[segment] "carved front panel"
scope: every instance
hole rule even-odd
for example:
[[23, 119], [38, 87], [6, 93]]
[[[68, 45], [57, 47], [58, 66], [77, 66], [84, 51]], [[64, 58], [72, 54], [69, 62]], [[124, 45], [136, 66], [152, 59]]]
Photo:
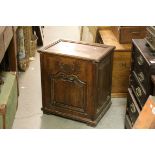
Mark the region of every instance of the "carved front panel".
[[[111, 55], [108, 57], [110, 53], [108, 50], [102, 53], [104, 55], [95, 61], [91, 59], [85, 59], [78, 57], [69, 56], [61, 54], [60, 53], [56, 54], [51, 51], [51, 53], [47, 52], [43, 52], [41, 58], [42, 91], [43, 107], [43, 112], [49, 114], [53, 114], [85, 122], [91, 125], [95, 126], [110, 106], [110, 99], [111, 89]], [[96, 48], [92, 46], [92, 50], [88, 52], [93, 53]], [[85, 48], [81, 50], [86, 50]]]
[[66, 109], [78, 111], [84, 113], [86, 110], [86, 83], [80, 80], [77, 76], [73, 75], [68, 75], [64, 73], [60, 72], [56, 73], [58, 74], [54, 74], [50, 76], [51, 82], [51, 103], [50, 103], [52, 106], [65, 108]]

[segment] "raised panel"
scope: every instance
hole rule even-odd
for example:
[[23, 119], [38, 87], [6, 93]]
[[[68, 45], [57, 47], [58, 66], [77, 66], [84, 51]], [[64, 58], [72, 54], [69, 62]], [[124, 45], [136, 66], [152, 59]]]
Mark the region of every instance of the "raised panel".
[[81, 112], [85, 112], [86, 110], [86, 83], [80, 80], [77, 76], [73, 75], [68, 75], [64, 73], [60, 72], [59, 73], [52, 75], [50, 75], [51, 83], [51, 103], [49, 103], [53, 106], [59, 107], [63, 107], [63, 108], [77, 111]]
[[97, 111], [99, 112], [106, 103], [106, 102], [110, 100], [111, 96], [111, 85], [112, 77], [111, 79], [112, 69], [112, 58], [110, 54], [109, 56], [108, 56], [100, 63], [99, 64], [98, 79], [98, 98]]

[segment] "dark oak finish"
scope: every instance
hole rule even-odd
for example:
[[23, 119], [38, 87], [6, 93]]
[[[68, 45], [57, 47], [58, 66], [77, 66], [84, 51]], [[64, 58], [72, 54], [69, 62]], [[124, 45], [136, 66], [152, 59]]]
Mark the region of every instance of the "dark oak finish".
[[152, 93], [153, 88], [152, 86], [151, 75], [154, 75], [155, 73], [155, 55], [146, 45], [146, 41], [144, 39], [140, 39], [138, 40], [134, 40], [133, 43], [133, 52], [132, 54], [133, 56], [131, 70], [134, 70], [137, 76], [137, 78], [139, 82], [142, 87], [142, 89], [146, 92], [147, 96]]
[[[148, 98], [149, 96], [154, 94], [154, 88], [155, 88], [153, 84], [154, 83], [153, 76], [151, 80], [151, 75], [154, 75], [155, 73], [155, 54], [151, 51], [149, 47], [146, 46], [146, 40], [144, 39], [133, 39], [132, 46], [132, 55], [131, 74], [129, 80], [129, 87], [131, 91], [130, 90], [129, 95], [131, 94], [130, 92], [132, 92], [134, 100], [136, 101], [139, 108], [141, 111]], [[127, 110], [126, 114], [130, 119], [132, 126], [135, 122], [136, 118], [138, 115], [138, 113], [137, 112], [136, 117], [131, 112], [129, 115], [129, 107]], [[132, 103], [131, 102], [129, 98], [128, 99], [127, 104], [128, 102], [128, 107], [131, 106]], [[137, 107], [135, 111], [139, 111]], [[133, 118], [135, 119], [132, 119]]]
[[42, 102], [43, 106], [42, 109], [44, 113], [49, 114], [54, 114], [58, 115], [72, 119], [84, 122], [94, 127], [111, 105], [111, 93], [112, 71], [112, 62], [114, 46], [110, 46], [95, 44], [88, 44], [80, 42], [75, 42], [63, 40], [60, 40], [40, 50], [41, 73], [42, 91]]

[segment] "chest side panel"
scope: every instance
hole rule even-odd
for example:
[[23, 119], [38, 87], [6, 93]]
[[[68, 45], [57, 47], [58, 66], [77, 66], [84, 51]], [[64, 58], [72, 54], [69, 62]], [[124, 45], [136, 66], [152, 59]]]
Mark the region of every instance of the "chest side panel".
[[98, 68], [98, 84], [97, 93], [98, 97], [97, 108], [97, 113], [99, 113], [103, 107], [104, 108], [106, 106], [106, 102], [107, 104], [110, 100], [111, 98], [111, 94], [112, 78], [112, 71], [113, 53], [112, 53], [107, 56], [99, 63]]

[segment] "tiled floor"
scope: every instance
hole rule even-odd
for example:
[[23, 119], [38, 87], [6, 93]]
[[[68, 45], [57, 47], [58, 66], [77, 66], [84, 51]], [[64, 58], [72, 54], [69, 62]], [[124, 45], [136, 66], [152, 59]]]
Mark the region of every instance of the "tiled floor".
[[[23, 129], [30, 129], [37, 128], [46, 129], [46, 128], [50, 129], [54, 128], [58, 129], [84, 129], [88, 128], [93, 129], [92, 127], [86, 125], [86, 124], [71, 120], [56, 116], [52, 115], [44, 115], [41, 110], [42, 103], [41, 94], [41, 89], [40, 68], [40, 64], [39, 55], [40, 54], [36, 53], [35, 60], [30, 63], [30, 66], [26, 72], [22, 73], [20, 73], [19, 82], [20, 95], [19, 98], [19, 104], [15, 119], [13, 126], [14, 129], [20, 128]], [[120, 128], [124, 128], [124, 120], [126, 103], [126, 99], [124, 98], [113, 98], [112, 101], [112, 105], [108, 111], [95, 128], [99, 128], [101, 129], [106, 128], [110, 129]], [[80, 36], [80, 31], [79, 27], [45, 27], [44, 32], [45, 40], [44, 45], [46, 45], [58, 39], [79, 40]]]

